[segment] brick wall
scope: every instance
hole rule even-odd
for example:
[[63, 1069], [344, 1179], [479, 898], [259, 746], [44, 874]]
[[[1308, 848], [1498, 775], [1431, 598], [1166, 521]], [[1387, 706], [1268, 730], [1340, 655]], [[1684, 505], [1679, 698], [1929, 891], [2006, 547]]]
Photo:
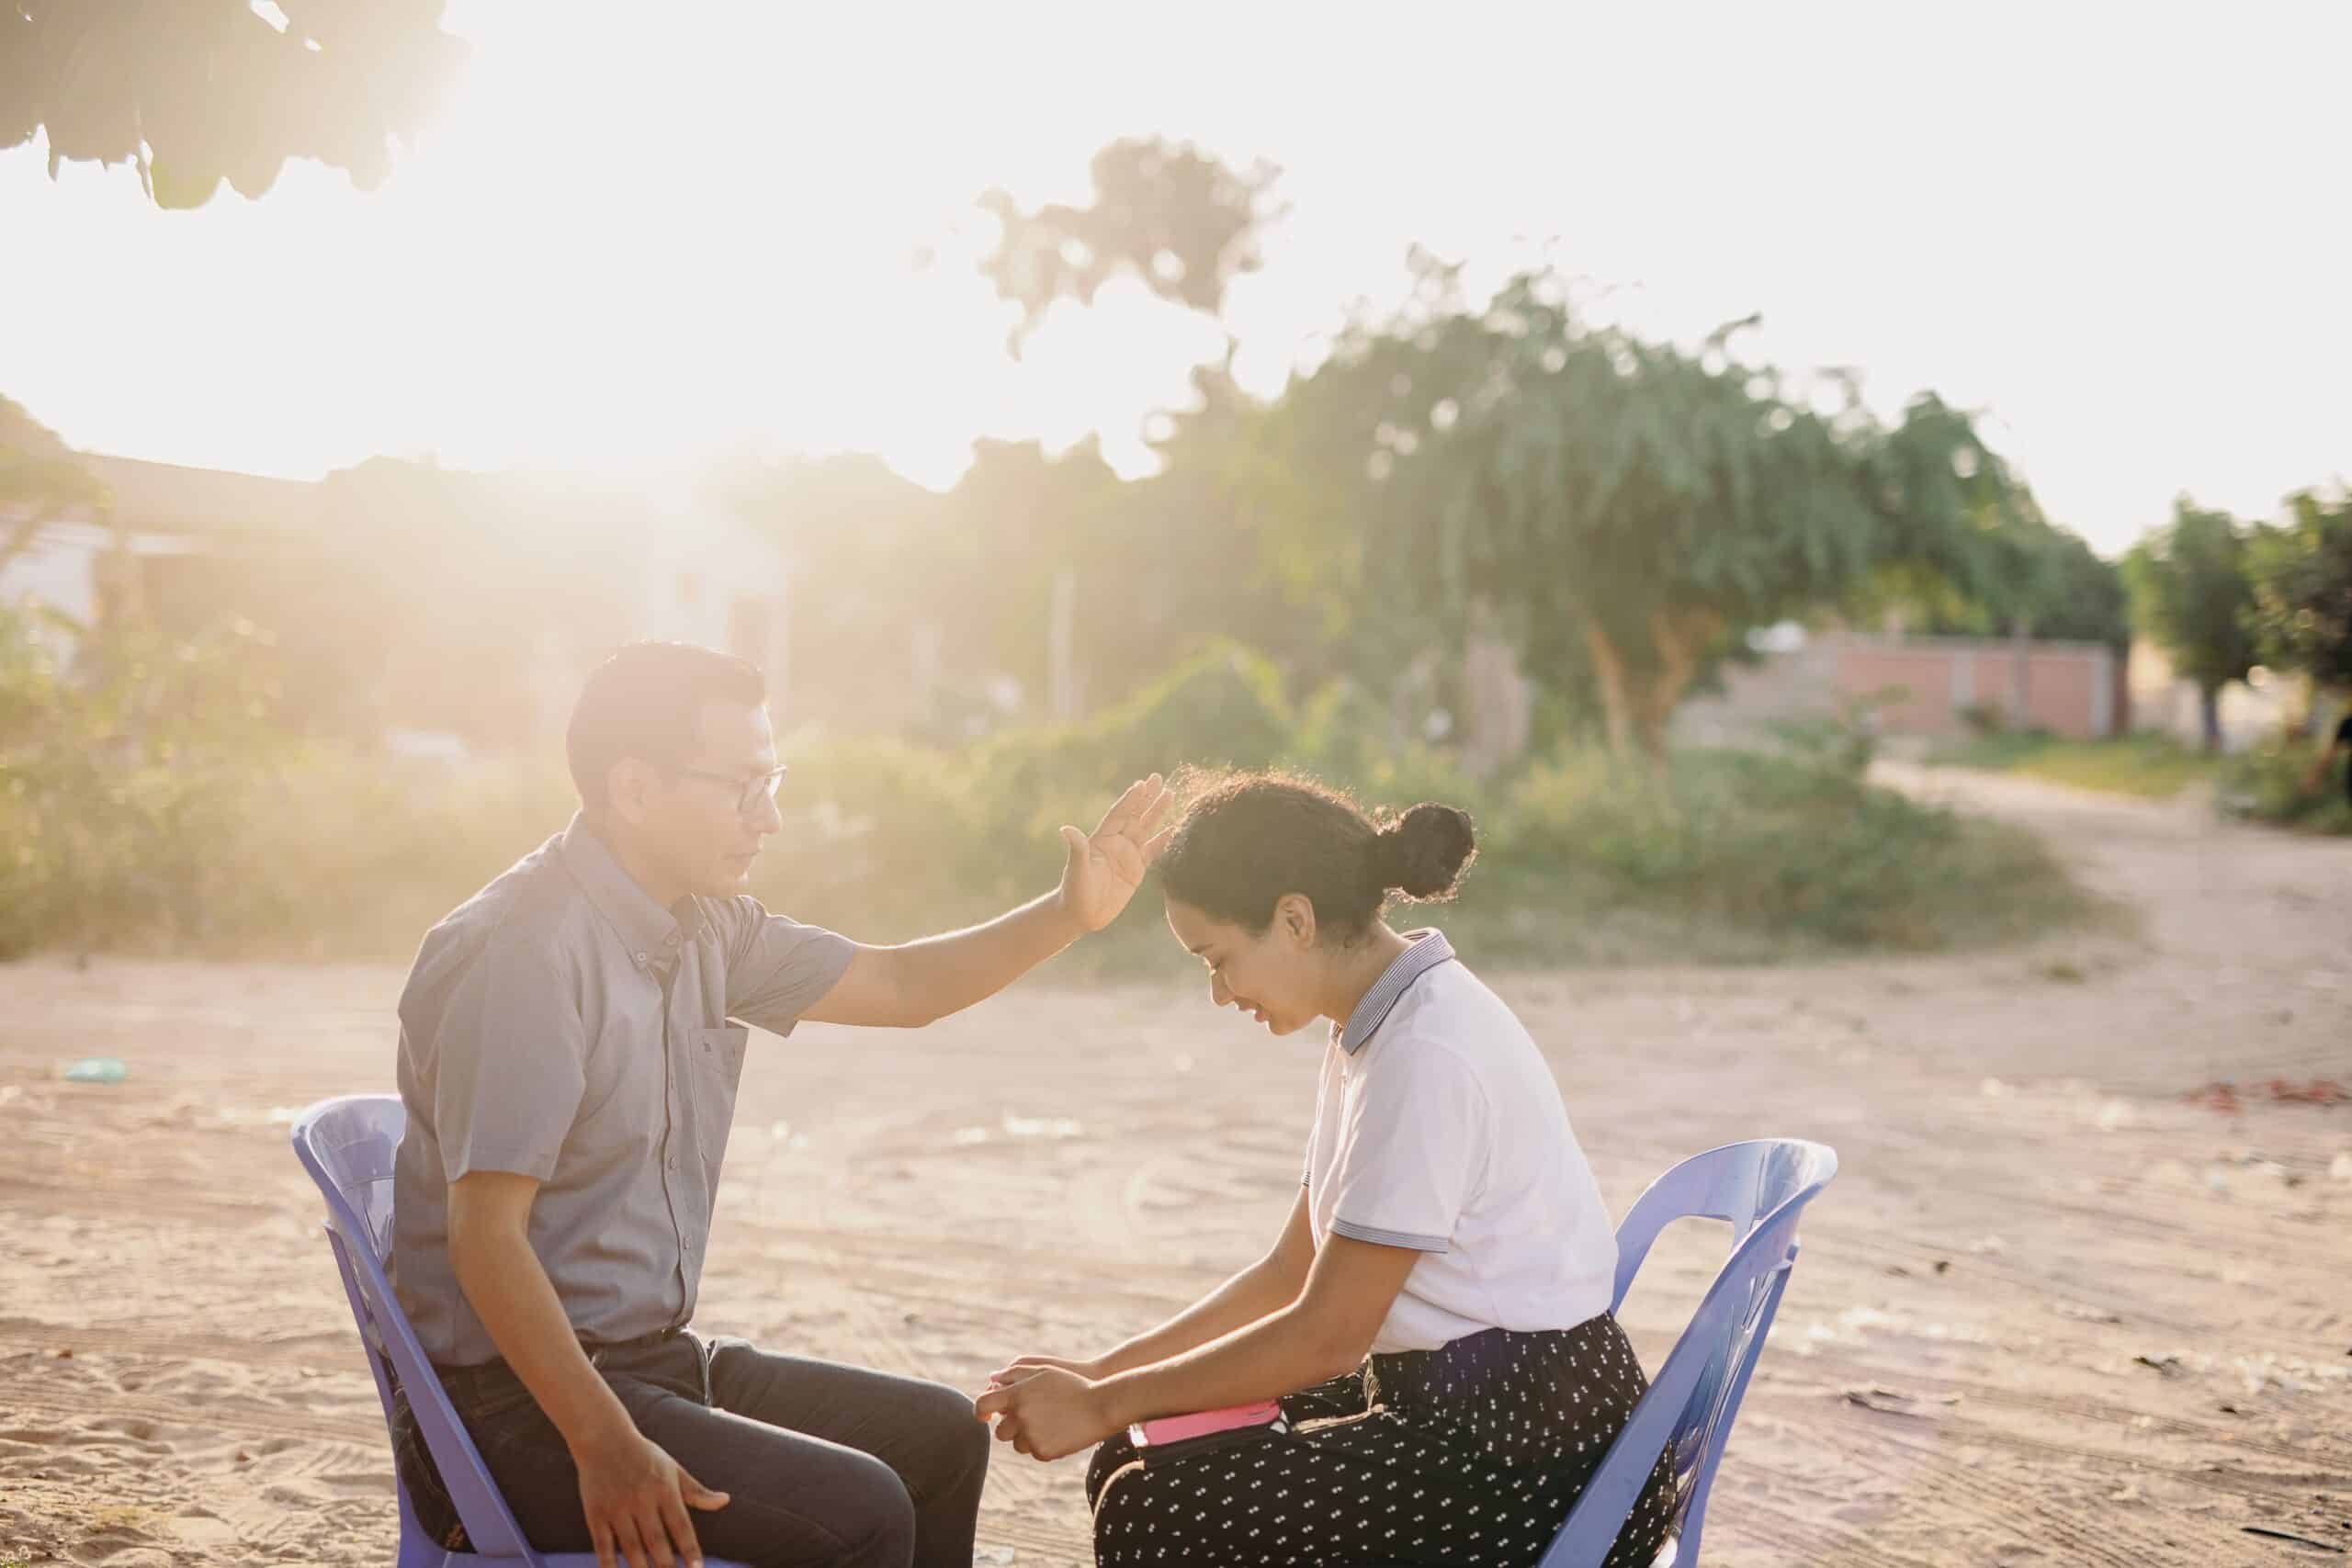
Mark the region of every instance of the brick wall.
[[[1831, 633], [1815, 636], [1798, 650], [1768, 656], [1760, 664], [1729, 666], [1723, 671], [1723, 692], [1692, 698], [1675, 717], [1678, 734], [1698, 743], [1739, 742], [1787, 720], [1828, 715], [1858, 700], [1899, 689], [1902, 694], [1879, 706], [1880, 720], [1886, 733], [1954, 738], [1969, 731], [1962, 711], [1979, 705], [2009, 721], [2016, 656], [2008, 639], [1885, 637]], [[2121, 660], [2101, 644], [2038, 642], [2028, 645], [2022, 724], [2069, 738], [2090, 739], [2120, 733], [2129, 721], [2130, 703]]]
[[1881, 708], [1883, 722], [1890, 732], [1941, 736], [1965, 733], [1964, 709], [1979, 705], [2014, 723], [2071, 739], [2096, 739], [2119, 732], [2122, 708], [2120, 662], [2110, 649], [2098, 644], [2036, 642], [2026, 645], [2022, 718], [2011, 712], [2018, 662], [2014, 645], [2004, 639], [1845, 637], [1831, 639], [1838, 650], [1833, 690], [1848, 701], [1894, 687], [1905, 688], [1907, 695]]

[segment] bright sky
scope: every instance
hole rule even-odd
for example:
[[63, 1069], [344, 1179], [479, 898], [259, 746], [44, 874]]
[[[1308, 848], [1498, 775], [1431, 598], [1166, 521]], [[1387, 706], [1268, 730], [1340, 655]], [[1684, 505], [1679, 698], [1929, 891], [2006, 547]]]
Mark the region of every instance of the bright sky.
[[[1688, 338], [1754, 309], [1767, 317], [1750, 349], [1786, 366], [1855, 365], [1886, 409], [1923, 385], [1980, 410], [2054, 515], [2111, 552], [2165, 513], [2173, 493], [2262, 514], [2288, 490], [2352, 471], [2352, 139], [2341, 100], [2352, 6], [1454, 5], [1444, 11], [1204, 2], [1182, 7], [628, 6], [593, 0], [458, 0], [449, 14], [475, 57], [426, 139], [372, 197], [321, 165], [295, 164], [258, 204], [224, 192], [194, 215], [152, 210], [130, 169], [69, 164], [51, 186], [40, 145], [0, 156], [0, 387], [79, 447], [304, 478], [385, 451], [469, 467], [669, 467], [716, 450], [875, 450], [923, 483], [952, 483], [978, 434], [1068, 441], [1099, 428], [1114, 464], [1140, 471], [1142, 417], [1185, 396], [1185, 367], [1222, 348], [1219, 329], [1126, 287], [1051, 319], [1018, 366], [1002, 353], [1012, 312], [970, 267], [994, 237], [972, 198], [1000, 183], [1025, 202], [1083, 198], [1091, 152], [1125, 133], [1186, 137], [1232, 160], [1273, 159], [1294, 209], [1228, 305], [1245, 382], [1270, 391], [1352, 299], [1396, 299], [1411, 241], [1498, 276], [1547, 235], [1563, 265], [1616, 287], [1609, 307], [1641, 330]], [[910, 265], [922, 244], [944, 247], [931, 273]]]

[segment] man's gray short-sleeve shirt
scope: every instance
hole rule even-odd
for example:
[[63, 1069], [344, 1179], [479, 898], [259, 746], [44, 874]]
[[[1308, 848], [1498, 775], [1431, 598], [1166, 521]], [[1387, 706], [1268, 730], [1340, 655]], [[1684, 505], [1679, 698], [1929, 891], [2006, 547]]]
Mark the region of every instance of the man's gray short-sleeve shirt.
[[693, 1313], [750, 1023], [783, 1033], [841, 977], [855, 949], [844, 937], [769, 914], [753, 897], [692, 898], [666, 910], [637, 886], [582, 819], [502, 875], [427, 934], [401, 997], [398, 1081], [408, 1123], [395, 1163], [393, 1272], [398, 1295], [429, 1358], [444, 1367], [481, 1364], [500, 1353], [458, 1286], [447, 1253], [447, 1189], [472, 1169], [521, 1173], [541, 1181], [531, 1212], [528, 1238], [579, 1336], [594, 1343], [628, 1339], [687, 1322]]

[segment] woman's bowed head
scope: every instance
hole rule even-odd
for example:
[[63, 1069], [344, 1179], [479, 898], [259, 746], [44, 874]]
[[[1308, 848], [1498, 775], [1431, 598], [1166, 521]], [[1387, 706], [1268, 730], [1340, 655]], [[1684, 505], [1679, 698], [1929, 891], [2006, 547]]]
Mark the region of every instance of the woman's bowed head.
[[1417, 900], [1451, 900], [1476, 852], [1472, 819], [1456, 807], [1424, 802], [1398, 815], [1366, 813], [1345, 795], [1310, 779], [1279, 773], [1248, 773], [1178, 779], [1187, 803], [1158, 862], [1168, 921], [1180, 944], [1208, 965], [1213, 1001], [1248, 1012], [1277, 1036], [1292, 1034], [1319, 1018], [1343, 1019], [1405, 943], [1381, 919], [1395, 894]]

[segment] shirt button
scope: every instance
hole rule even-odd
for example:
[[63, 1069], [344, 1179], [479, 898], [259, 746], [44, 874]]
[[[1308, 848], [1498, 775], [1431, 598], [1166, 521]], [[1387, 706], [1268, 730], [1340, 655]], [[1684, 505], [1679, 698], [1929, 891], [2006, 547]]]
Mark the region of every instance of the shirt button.
[[643, 952], [639, 952], [633, 954], [635, 962], [641, 965], [650, 962], [649, 954]]

